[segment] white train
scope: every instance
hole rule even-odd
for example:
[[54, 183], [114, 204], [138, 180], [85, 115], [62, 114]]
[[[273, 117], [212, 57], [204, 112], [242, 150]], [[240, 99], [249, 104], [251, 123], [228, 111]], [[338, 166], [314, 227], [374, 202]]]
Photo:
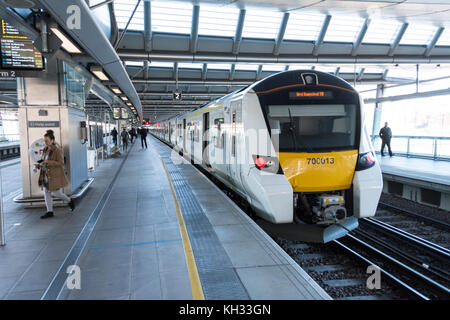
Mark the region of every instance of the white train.
[[364, 122], [363, 101], [355, 89], [342, 79], [326, 73], [309, 70], [296, 70], [278, 73], [212, 102], [192, 112], [155, 123], [150, 132], [204, 168], [247, 201], [259, 218], [257, 222], [272, 235], [307, 241], [326, 242], [340, 237], [358, 226], [358, 219], [375, 215], [382, 188], [382, 175]]

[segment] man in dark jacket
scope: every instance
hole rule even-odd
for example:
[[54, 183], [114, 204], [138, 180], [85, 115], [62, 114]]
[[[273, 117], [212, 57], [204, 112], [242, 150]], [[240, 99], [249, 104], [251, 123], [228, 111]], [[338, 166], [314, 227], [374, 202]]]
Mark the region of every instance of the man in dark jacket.
[[115, 127], [114, 127], [111, 133], [111, 136], [112, 134], [114, 144], [117, 145], [117, 141], [118, 133]]
[[390, 143], [392, 136], [392, 132], [390, 128], [389, 129], [388, 124], [389, 123], [385, 122], [385, 126], [380, 130], [379, 135], [382, 140], [381, 153], [382, 156], [384, 156], [384, 149], [386, 145], [387, 145], [390, 157], [394, 156], [393, 155], [391, 149]]
[[145, 145], [146, 150], [147, 148], [147, 143], [146, 139], [148, 131], [146, 128], [141, 128], [139, 131], [139, 133], [141, 137], [141, 141], [142, 149], [144, 148], [144, 143]]

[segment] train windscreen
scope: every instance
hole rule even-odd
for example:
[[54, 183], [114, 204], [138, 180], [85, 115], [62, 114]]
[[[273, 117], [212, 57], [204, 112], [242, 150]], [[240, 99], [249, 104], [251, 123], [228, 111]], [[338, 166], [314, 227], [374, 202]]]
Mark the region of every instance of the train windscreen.
[[274, 147], [280, 152], [322, 152], [353, 149], [357, 143], [356, 139], [357, 123], [357, 105], [353, 104], [330, 104], [325, 102], [324, 104], [314, 104], [268, 105], [267, 115]]

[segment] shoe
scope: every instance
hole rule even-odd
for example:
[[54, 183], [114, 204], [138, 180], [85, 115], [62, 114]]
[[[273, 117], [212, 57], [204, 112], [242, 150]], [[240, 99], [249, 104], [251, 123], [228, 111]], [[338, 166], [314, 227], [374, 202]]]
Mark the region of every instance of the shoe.
[[54, 213], [52, 212], [47, 212], [47, 213], [39, 218], [44, 219], [45, 219], [49, 218], [54, 217]]
[[69, 207], [71, 211], [74, 211], [75, 207], [75, 204], [73, 199], [72, 198], [68, 204]]

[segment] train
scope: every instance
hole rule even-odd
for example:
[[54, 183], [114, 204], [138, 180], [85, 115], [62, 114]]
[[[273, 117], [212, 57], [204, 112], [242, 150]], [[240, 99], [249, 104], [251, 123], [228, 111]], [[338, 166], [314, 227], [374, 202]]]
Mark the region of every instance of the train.
[[175, 116], [151, 125], [150, 133], [167, 144], [192, 162], [199, 165], [247, 202], [256, 216], [256, 222], [271, 235], [296, 240], [325, 243], [341, 237], [358, 227], [358, 219], [374, 216], [382, 190], [382, 174], [364, 120], [364, 105], [361, 95], [346, 81], [334, 75], [313, 70], [291, 70], [277, 73], [211, 102], [193, 111]]

